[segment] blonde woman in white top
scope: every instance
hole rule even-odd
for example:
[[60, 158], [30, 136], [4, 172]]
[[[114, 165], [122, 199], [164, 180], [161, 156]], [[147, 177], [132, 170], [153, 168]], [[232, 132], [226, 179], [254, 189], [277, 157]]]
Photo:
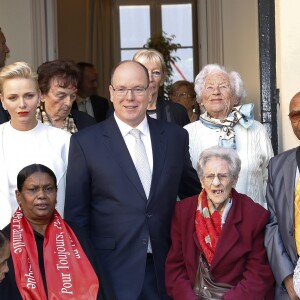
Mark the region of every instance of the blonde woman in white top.
[[[17, 175], [20, 170], [26, 166], [35, 163], [43, 164], [53, 170], [57, 178], [58, 191], [57, 202], [57, 209], [62, 216], [63, 214], [65, 192], [65, 179], [67, 164], [70, 134], [62, 130], [44, 125], [37, 121], [35, 116], [37, 106], [40, 100], [40, 92], [37, 80], [37, 75], [26, 62], [17, 62], [3, 68], [0, 73], [0, 97], [3, 107], [9, 112], [11, 119], [10, 121], [0, 125], [0, 214], [0, 229], [8, 224], [12, 215], [17, 208], [17, 204], [15, 196]], [[33, 205], [40, 205], [40, 211], [43, 212], [43, 206], [40, 202]]]
[[223, 67], [216, 64], [211, 64], [205, 66], [196, 77], [195, 82], [195, 91], [197, 95], [197, 100], [206, 111], [200, 117], [198, 121], [189, 124], [184, 127], [189, 132], [189, 143], [191, 159], [195, 169], [199, 156], [203, 150], [213, 146], [217, 146], [232, 148], [236, 150], [241, 160], [241, 170], [239, 178], [236, 185], [236, 190], [241, 193], [245, 194], [266, 208], [267, 207], [265, 195], [267, 176], [267, 166], [270, 159], [273, 155], [271, 143], [266, 130], [262, 124], [253, 119], [253, 103], [241, 105], [242, 100], [246, 97], [242, 79], [238, 73], [233, 71], [229, 72]]

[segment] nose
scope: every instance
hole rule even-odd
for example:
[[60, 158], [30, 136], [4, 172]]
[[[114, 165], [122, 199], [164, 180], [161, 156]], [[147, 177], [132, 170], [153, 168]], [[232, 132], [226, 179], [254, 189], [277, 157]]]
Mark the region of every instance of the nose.
[[149, 78], [150, 82], [153, 82], [153, 75], [151, 70], [148, 70]]
[[47, 195], [45, 190], [43, 189], [45, 188], [39, 188], [38, 191], [37, 198], [39, 199], [43, 199], [47, 198]]
[[19, 108], [24, 109], [26, 106], [26, 104], [23, 98], [20, 98], [19, 107]]
[[218, 176], [215, 176], [212, 182], [213, 185], [216, 186], [220, 185], [221, 183]]
[[214, 87], [213, 92], [213, 94], [220, 94], [220, 90], [219, 86], [215, 86], [217, 87]]
[[5, 46], [5, 52], [8, 53], [10, 52], [10, 50], [6, 44]]
[[126, 98], [128, 100], [132, 100], [133, 98], [133, 93], [132, 89], [128, 89], [127, 91]]
[[93, 81], [92, 83], [92, 87], [96, 89], [98, 86], [98, 82], [97, 81]]
[[73, 98], [72, 95], [70, 95], [66, 97], [64, 102], [65, 104], [66, 105], [70, 107], [71, 107], [73, 103], [75, 100], [74, 96]]

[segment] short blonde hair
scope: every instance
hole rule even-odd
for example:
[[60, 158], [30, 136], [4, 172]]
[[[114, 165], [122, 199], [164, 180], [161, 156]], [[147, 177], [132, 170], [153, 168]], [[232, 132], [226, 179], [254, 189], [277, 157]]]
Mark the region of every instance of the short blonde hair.
[[133, 61], [137, 61], [143, 64], [144, 62], [148, 62], [158, 64], [161, 68], [163, 74], [163, 78], [165, 78], [167, 69], [165, 64], [163, 55], [158, 51], [154, 49], [142, 49], [138, 51], [137, 51], [133, 57]]
[[14, 63], [9, 65], [2, 68], [0, 72], [0, 93], [4, 92], [3, 91], [3, 85], [6, 80], [11, 79], [19, 78], [30, 79], [34, 81], [36, 86], [37, 90], [39, 90], [38, 81], [38, 77], [37, 73], [33, 71], [30, 65], [25, 62], [16, 62]]

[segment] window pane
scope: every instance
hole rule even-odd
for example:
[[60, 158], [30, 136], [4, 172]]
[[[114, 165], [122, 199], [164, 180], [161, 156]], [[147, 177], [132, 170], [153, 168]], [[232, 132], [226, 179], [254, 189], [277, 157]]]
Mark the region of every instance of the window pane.
[[150, 36], [150, 7], [147, 5], [143, 6], [119, 6], [120, 20], [120, 30], [121, 48], [131, 48], [140, 47], [144, 45]]
[[188, 48], [186, 49], [178, 49], [174, 55], [179, 57], [181, 60], [177, 61], [173, 67], [173, 74], [172, 78], [173, 82], [177, 81], [178, 80], [187, 80], [193, 82], [194, 80], [194, 72], [193, 65], [194, 67], [193, 58], [193, 50], [192, 48]]
[[175, 35], [176, 37], [174, 40], [175, 43], [179, 43], [183, 46], [193, 46], [192, 29], [192, 4], [181, 4], [179, 5], [162, 5], [162, 30], [167, 33], [168, 36]]
[[135, 53], [139, 50], [141, 49], [135, 49], [133, 50], [121, 50], [121, 61], [126, 60], [132, 60], [133, 57]]

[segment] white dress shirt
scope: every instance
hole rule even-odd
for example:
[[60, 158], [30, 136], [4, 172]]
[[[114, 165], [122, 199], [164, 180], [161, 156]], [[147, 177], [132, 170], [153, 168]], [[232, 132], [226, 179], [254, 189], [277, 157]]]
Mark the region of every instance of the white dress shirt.
[[[152, 147], [151, 138], [150, 134], [149, 127], [146, 116], [143, 120], [143, 121], [135, 128], [140, 130], [142, 134], [141, 133], [141, 138], [143, 142], [145, 147], [148, 160], [151, 172], [153, 171], [153, 158]], [[114, 116], [125, 142], [131, 157], [134, 163], [136, 162], [135, 155], [135, 138], [130, 134], [130, 130], [134, 128], [130, 126], [118, 118], [114, 112]]]

